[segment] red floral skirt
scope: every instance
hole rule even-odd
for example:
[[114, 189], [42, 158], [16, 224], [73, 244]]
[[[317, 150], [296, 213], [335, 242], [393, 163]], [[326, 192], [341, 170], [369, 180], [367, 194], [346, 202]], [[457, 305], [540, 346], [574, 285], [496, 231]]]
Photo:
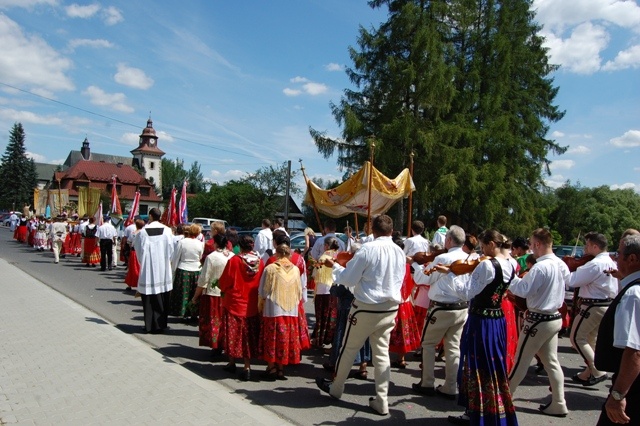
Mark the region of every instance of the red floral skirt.
[[389, 351], [395, 353], [403, 355], [420, 347], [421, 343], [421, 332], [418, 328], [415, 319], [414, 311], [410, 302], [404, 302], [399, 305], [397, 315], [395, 321], [395, 326], [390, 335]]
[[415, 321], [421, 335], [424, 328], [426, 318], [427, 316], [428, 310], [429, 309], [414, 305], [413, 308], [414, 313]]
[[31, 229], [28, 234], [28, 238], [27, 242], [29, 246], [34, 246], [35, 244], [35, 237], [36, 231], [35, 229]]
[[67, 233], [62, 245], [62, 252], [66, 254], [70, 254], [72, 253], [71, 249], [72, 239], [72, 235], [69, 233]]
[[509, 374], [514, 366], [516, 353], [518, 342], [518, 333], [517, 318], [514, 305], [507, 297], [503, 297], [502, 300], [501, 306], [504, 313], [506, 325], [506, 363], [507, 373]]
[[80, 254], [82, 250], [81, 244], [82, 240], [81, 234], [77, 232], [71, 233], [70, 251], [66, 253], [75, 254]]
[[317, 346], [328, 345], [332, 344], [336, 327], [337, 315], [337, 297], [330, 295], [316, 295], [314, 298], [314, 302], [316, 322], [314, 329], [314, 342]]
[[217, 296], [211, 296], [203, 295], [199, 300], [199, 346], [204, 346], [216, 349], [224, 347], [224, 343], [222, 330], [223, 310], [221, 303], [221, 297]]
[[300, 332], [298, 317], [282, 316], [278, 317], [262, 317], [261, 340], [260, 338], [262, 359], [268, 362], [286, 365], [300, 363]]
[[300, 350], [306, 350], [311, 347], [311, 343], [307, 320], [306, 315], [304, 308], [304, 301], [300, 300], [298, 308], [298, 318], [300, 341]]
[[222, 332], [225, 336], [224, 343], [224, 348], [225, 352], [229, 357], [236, 358], [257, 358], [259, 345], [260, 333], [260, 316], [256, 315], [248, 318], [236, 316], [224, 309], [222, 328]]
[[125, 283], [132, 288], [137, 287], [140, 271], [140, 267], [135, 250], [131, 250], [129, 256], [127, 271], [125, 278]]
[[82, 259], [82, 263], [89, 264], [99, 264], [101, 259], [100, 248], [95, 238], [84, 238], [84, 255]]
[[15, 238], [16, 238], [18, 242], [24, 243], [27, 242], [28, 232], [26, 224], [25, 226], [18, 226], [15, 234]]

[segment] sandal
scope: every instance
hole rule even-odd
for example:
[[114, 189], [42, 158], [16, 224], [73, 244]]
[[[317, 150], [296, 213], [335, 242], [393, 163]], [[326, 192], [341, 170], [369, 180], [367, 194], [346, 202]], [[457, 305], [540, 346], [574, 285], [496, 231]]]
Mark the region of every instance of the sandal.
[[277, 370], [277, 380], [284, 381], [288, 380], [288, 379], [284, 374], [283, 370], [279, 370], [281, 369]]
[[394, 368], [402, 369], [406, 369], [407, 365], [407, 363], [405, 362], [401, 362], [396, 360], [396, 361], [391, 362], [391, 367]]
[[354, 373], [353, 372], [353, 377], [357, 379], [363, 380], [367, 380], [368, 376], [368, 375], [367, 371], [358, 371]]
[[278, 372], [277, 368], [273, 367], [274, 368], [268, 369], [261, 374], [261, 379], [265, 381], [272, 382], [276, 381], [278, 377]]

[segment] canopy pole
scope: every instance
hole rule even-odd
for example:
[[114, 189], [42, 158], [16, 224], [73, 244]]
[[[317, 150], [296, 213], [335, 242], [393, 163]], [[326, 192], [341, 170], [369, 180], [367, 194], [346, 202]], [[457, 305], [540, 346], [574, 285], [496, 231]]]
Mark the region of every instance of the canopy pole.
[[357, 239], [358, 239], [359, 234], [358, 223], [358, 218], [357, 213], [354, 212], [354, 220], [355, 228], [354, 226], [355, 231], [355, 235], [354, 238]]
[[[407, 238], [411, 237], [412, 221], [412, 197], [413, 191], [410, 191], [409, 198], [408, 206], [407, 233]], [[413, 173], [414, 163], [413, 158], [414, 160], [414, 155], [413, 150], [410, 154], [410, 175], [411, 181], [413, 178]]]
[[307, 191], [310, 196], [312, 203], [312, 205], [318, 225], [320, 228], [323, 235], [324, 235], [324, 227], [321, 223], [314, 196], [310, 186], [310, 181], [307, 177], [305, 171], [305, 169], [302, 163], [302, 159], [299, 159], [301, 170], [307, 186]]
[[370, 161], [368, 173], [369, 173], [368, 180], [368, 197], [367, 216], [367, 220], [368, 232], [372, 232], [371, 227], [371, 213], [372, 191], [372, 179], [374, 159], [375, 143], [375, 139], [372, 137], [370, 137], [370, 151], [371, 149], [370, 157]]

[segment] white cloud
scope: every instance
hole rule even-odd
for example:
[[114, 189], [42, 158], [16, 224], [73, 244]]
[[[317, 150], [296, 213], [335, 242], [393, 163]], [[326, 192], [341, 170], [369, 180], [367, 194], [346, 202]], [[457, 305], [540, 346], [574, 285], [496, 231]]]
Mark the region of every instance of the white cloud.
[[100, 4], [95, 3], [90, 5], [80, 5], [75, 3], [66, 7], [65, 10], [68, 16], [72, 18], [79, 18], [83, 19], [90, 18], [97, 14], [101, 8]]
[[44, 163], [46, 162], [46, 157], [40, 154], [34, 153], [27, 151], [26, 150], [25, 154], [27, 157], [33, 159], [35, 162]]
[[567, 154], [587, 154], [591, 152], [591, 149], [585, 146], [581, 145], [574, 147], [568, 149]]
[[62, 56], [42, 39], [38, 37], [25, 35], [19, 25], [4, 14], [0, 14], [0, 46], [2, 46], [2, 55], [0, 55], [0, 81], [14, 85], [24, 87], [45, 89], [49, 91], [74, 90], [73, 81], [64, 74], [72, 68], [72, 61]]
[[212, 178], [217, 178], [223, 175], [222, 174], [220, 171], [216, 170], [211, 170], [210, 174]]
[[105, 24], [111, 26], [123, 21], [124, 19], [121, 13], [117, 8], [111, 6], [103, 9], [102, 13]]
[[600, 69], [601, 62], [600, 53], [607, 47], [610, 38], [608, 33], [605, 28], [599, 25], [595, 25], [590, 22], [586, 22], [581, 24], [574, 28], [569, 38], [565, 39], [553, 33], [543, 33], [546, 39], [544, 45], [550, 49], [549, 55], [551, 63], [560, 64], [563, 69], [580, 74], [592, 74]]
[[634, 184], [635, 183], [626, 182], [628, 183], [620, 184], [621, 185], [615, 184], [611, 185], [610, 188], [611, 190], [624, 189], [632, 189], [636, 191], [640, 190], [640, 185]]
[[0, 109], [0, 118], [10, 121], [21, 122], [22, 124], [29, 123], [45, 125], [61, 125], [65, 123], [60, 117], [48, 115], [39, 115], [29, 111], [20, 111], [12, 109]]
[[290, 79], [290, 82], [293, 83], [304, 83], [309, 81], [308, 79], [303, 77], [297, 76], [295, 77]]
[[71, 39], [68, 44], [69, 48], [73, 50], [78, 47], [101, 48], [110, 48], [114, 47], [114, 44], [107, 40], [101, 39]]
[[554, 138], [561, 138], [565, 136], [566, 135], [562, 132], [558, 131], [555, 131], [550, 135]]
[[556, 189], [564, 185], [565, 184], [567, 179], [561, 175], [552, 175], [545, 179], [545, 184], [550, 187], [554, 189]]
[[594, 20], [604, 20], [625, 28], [638, 28], [640, 24], [640, 7], [635, 1], [625, 0], [575, 0], [569, 1], [547, 0], [534, 0], [532, 7], [536, 12], [536, 19], [547, 28], [557, 32], [561, 32], [568, 27], [584, 22]]
[[555, 160], [551, 162], [549, 166], [550, 170], [569, 169], [570, 169], [575, 166], [575, 161], [571, 160]]
[[14, 7], [20, 7], [30, 9], [38, 5], [46, 5], [55, 6], [58, 2], [58, 0], [0, 0], [0, 9], [8, 9]]
[[116, 93], [110, 94], [105, 92], [97, 86], [89, 86], [82, 94], [89, 97], [92, 104], [95, 105], [108, 107], [114, 110], [126, 113], [130, 113], [134, 112], [134, 109], [126, 103], [126, 96], [122, 93]]
[[168, 143], [171, 143], [175, 141], [175, 139], [168, 133], [164, 131], [157, 131], [156, 134], [158, 137], [159, 144], [160, 143], [164, 142]]
[[120, 139], [124, 144], [132, 146], [138, 146], [140, 137], [138, 133], [127, 132], [122, 135]]
[[617, 56], [615, 57], [613, 61], [606, 61], [608, 62], [601, 68], [606, 71], [613, 71], [626, 69], [631, 68], [635, 69], [640, 67], [640, 45], [635, 45], [628, 49], [623, 51], [618, 52]]
[[623, 148], [636, 147], [640, 146], [640, 130], [629, 130], [619, 137], [613, 138], [609, 141], [614, 146]]
[[328, 71], [332, 72], [341, 71], [343, 70], [343, 66], [339, 64], [335, 63], [330, 63], [326, 65], [325, 64], [325, 69]]
[[234, 169], [235, 170], [230, 170], [224, 173], [223, 176], [226, 180], [237, 179], [245, 177], [248, 173], [246, 171]]
[[154, 84], [154, 80], [147, 76], [144, 71], [138, 68], [130, 67], [122, 63], [117, 65], [118, 70], [113, 79], [118, 83], [126, 86], [138, 89], [147, 90]]
[[634, 167], [634, 171], [636, 171], [640, 172], [640, 167], [636, 167], [635, 169]]
[[310, 82], [303, 85], [303, 87], [304, 91], [313, 96], [325, 93], [327, 92], [328, 88], [325, 84], [319, 83]]
[[303, 92], [300, 90], [288, 88], [284, 88], [286, 89], [283, 89], [283, 93], [287, 96], [294, 97], [294, 96], [298, 96]]

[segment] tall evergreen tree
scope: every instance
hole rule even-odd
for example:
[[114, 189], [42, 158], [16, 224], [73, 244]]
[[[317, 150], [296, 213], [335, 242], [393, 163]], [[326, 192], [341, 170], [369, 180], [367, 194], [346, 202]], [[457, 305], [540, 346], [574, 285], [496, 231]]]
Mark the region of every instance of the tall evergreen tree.
[[37, 174], [34, 161], [26, 156], [25, 143], [25, 134], [21, 123], [15, 123], [11, 131], [8, 143], [5, 152], [2, 157], [0, 167], [0, 206], [5, 209], [21, 209], [24, 204], [33, 205], [33, 192], [37, 184]]
[[355, 169], [368, 157], [367, 141], [373, 134], [376, 142], [376, 166], [391, 176], [407, 165], [410, 151], [415, 153], [414, 178], [417, 188], [414, 215], [428, 221], [443, 213], [470, 231], [493, 226], [509, 233], [526, 234], [536, 223], [535, 203], [544, 173], [548, 173], [549, 152], [562, 153], [565, 149], [545, 137], [550, 123], [561, 119], [563, 114], [553, 103], [557, 90], [549, 76], [556, 68], [550, 65], [535, 23], [530, 0], [375, 0], [368, 3], [373, 7], [388, 7], [389, 19], [371, 32], [361, 28], [358, 42], [360, 50], [350, 49], [355, 68], [346, 71], [358, 90], [347, 90], [339, 105], [331, 105], [334, 116], [342, 128], [342, 138], [332, 138], [311, 128], [311, 133], [320, 152], [327, 157], [337, 152], [339, 166]]

